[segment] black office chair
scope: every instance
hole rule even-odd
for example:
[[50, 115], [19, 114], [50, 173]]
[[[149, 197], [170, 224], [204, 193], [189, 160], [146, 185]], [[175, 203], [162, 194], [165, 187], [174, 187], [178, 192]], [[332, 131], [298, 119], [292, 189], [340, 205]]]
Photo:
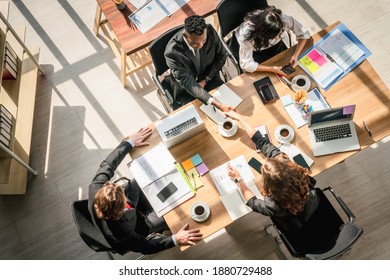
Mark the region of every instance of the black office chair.
[[167, 113], [169, 113], [178, 108], [182, 106], [182, 104], [174, 100], [172, 93], [171, 95], [172, 90], [168, 83], [164, 80], [162, 76], [166, 73], [169, 68], [166, 62], [164, 55], [165, 50], [166, 46], [169, 41], [178, 31], [184, 27], [184, 25], [180, 25], [169, 30], [160, 36], [152, 42], [149, 46], [149, 50], [154, 64], [155, 72], [152, 77], [158, 88], [157, 93]]
[[[263, 9], [269, 6], [266, 0], [256, 0], [246, 1], [244, 5], [243, 2], [239, 0], [222, 0], [218, 5], [216, 9], [217, 14], [220, 26], [220, 35], [223, 41], [226, 45], [229, 50], [229, 55], [239, 73], [243, 72], [239, 65], [239, 44], [234, 33], [234, 31], [243, 21], [246, 14], [251, 11], [258, 9]], [[291, 48], [291, 36], [289, 32], [287, 33], [289, 40], [289, 45]]]
[[[271, 224], [265, 227], [267, 233], [283, 257], [287, 260], [287, 256], [279, 245], [278, 236], [287, 248], [292, 257], [304, 259], [338, 259], [350, 251], [352, 246], [359, 238], [363, 234], [363, 229], [354, 223], [355, 216], [344, 202], [335, 192], [330, 186], [322, 190], [318, 188], [315, 189], [320, 199], [319, 205], [316, 211], [299, 232], [292, 234], [285, 232], [280, 228], [274, 220]], [[324, 191], [329, 191], [334, 197], [345, 213], [348, 217], [348, 221], [344, 222], [324, 193]]]
[[[193, 100], [192, 96], [183, 95], [181, 100], [174, 100], [172, 93], [171, 95], [172, 90], [169, 84], [163, 79], [163, 75], [167, 72], [169, 68], [166, 62], [164, 55], [165, 50], [166, 46], [169, 41], [178, 31], [184, 27], [184, 25], [181, 25], [169, 30], [157, 38], [149, 45], [149, 49], [153, 62], [155, 68], [155, 72], [152, 77], [158, 88], [157, 91], [159, 98], [168, 114], [169, 113], [177, 109], [187, 103]], [[225, 82], [226, 82], [232, 78], [228, 70], [224, 66], [221, 70], [221, 73]], [[224, 45], [225, 49], [228, 51], [226, 46]]]
[[75, 201], [71, 203], [71, 208], [74, 221], [80, 235], [83, 240], [90, 248], [96, 252], [109, 252], [116, 253], [107, 242], [104, 237], [100, 230], [94, 226], [92, 219], [88, 210], [88, 199], [83, 200]]

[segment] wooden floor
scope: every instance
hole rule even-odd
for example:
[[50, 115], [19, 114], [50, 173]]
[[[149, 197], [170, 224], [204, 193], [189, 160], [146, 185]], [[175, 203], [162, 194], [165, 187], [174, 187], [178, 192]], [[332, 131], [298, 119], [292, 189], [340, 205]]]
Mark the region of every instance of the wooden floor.
[[[31, 166], [39, 171], [39, 176], [29, 178], [27, 193], [21, 196], [0, 196], [0, 259], [108, 259], [108, 254], [94, 252], [85, 245], [78, 235], [71, 216], [70, 202], [87, 196], [87, 188], [100, 163], [123, 137], [163, 116], [165, 112], [155, 93], [155, 86], [151, 78], [152, 66], [127, 78], [127, 88], [123, 90], [119, 78], [119, 61], [110, 48], [103, 31], [97, 38], [93, 33], [92, 27], [95, 13], [96, 1], [92, 0], [79, 1], [75, 0], [49, 1], [23, 0], [11, 2], [10, 20], [13, 25], [27, 25], [27, 44], [41, 48], [40, 61], [47, 75], [39, 79], [34, 121], [31, 157]], [[372, 146], [317, 176], [318, 186], [331, 185], [344, 199], [356, 215], [358, 224], [364, 228], [364, 234], [346, 259], [390, 259], [390, 172], [390, 137]], [[294, 1], [268, 0], [288, 14], [293, 15], [315, 32], [338, 20], [344, 22], [366, 45], [373, 53], [369, 60], [386, 84], [390, 86], [390, 38], [388, 18], [390, 14], [390, 0], [374, 1], [353, 0], [337, 1], [298, 0]], [[175, 248], [147, 257], [147, 259], [279, 259], [280, 257], [263, 230], [269, 219], [252, 212], [227, 228], [183, 252]], [[140, 255], [131, 253], [124, 256], [114, 256], [115, 259], [135, 259]], [[125, 166], [120, 166], [118, 175], [131, 176]]]

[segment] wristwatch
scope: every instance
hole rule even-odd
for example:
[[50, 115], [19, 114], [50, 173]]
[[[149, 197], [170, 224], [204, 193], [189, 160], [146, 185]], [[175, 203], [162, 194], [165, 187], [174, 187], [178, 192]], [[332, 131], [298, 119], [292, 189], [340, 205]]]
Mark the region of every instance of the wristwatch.
[[238, 183], [243, 180], [241, 176], [240, 176], [234, 179], [235, 184], [236, 183]]

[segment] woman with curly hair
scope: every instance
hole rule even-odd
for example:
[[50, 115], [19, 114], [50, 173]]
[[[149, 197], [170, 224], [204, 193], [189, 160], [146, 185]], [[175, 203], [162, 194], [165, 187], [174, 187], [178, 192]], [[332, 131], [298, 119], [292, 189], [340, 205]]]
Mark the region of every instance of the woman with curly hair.
[[319, 199], [314, 188], [316, 180], [308, 175], [308, 170], [293, 162], [266, 138], [262, 137], [261, 133], [252, 127], [236, 112], [231, 111], [224, 114], [236, 120], [241, 124], [257, 147], [268, 158], [261, 168], [262, 176], [261, 184], [259, 188], [262, 197], [257, 198], [242, 179], [238, 171], [229, 164], [228, 167], [228, 174], [238, 185], [249, 207], [254, 211], [270, 217], [278, 226], [291, 233], [297, 232], [308, 220], [318, 207]]

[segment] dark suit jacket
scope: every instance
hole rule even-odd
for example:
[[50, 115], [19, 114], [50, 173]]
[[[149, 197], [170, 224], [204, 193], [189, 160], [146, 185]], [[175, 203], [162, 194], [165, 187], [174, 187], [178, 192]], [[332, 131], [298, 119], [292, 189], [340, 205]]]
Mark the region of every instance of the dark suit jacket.
[[[173, 38], [168, 43], [164, 54], [168, 66], [171, 70], [172, 75], [174, 79], [187, 93], [191, 94], [194, 98], [199, 99], [204, 103], [206, 103], [211, 95], [196, 82], [197, 72], [195, 66], [195, 57], [192, 51], [188, 47], [183, 37], [184, 28], [173, 36]], [[207, 25], [207, 38], [205, 43], [200, 50], [201, 64], [204, 72], [198, 77], [198, 81], [203, 80], [206, 76], [212, 80], [218, 78], [220, 81], [219, 73], [226, 61], [226, 53], [221, 41], [216, 31], [211, 25]], [[179, 98], [178, 96], [174, 96], [175, 100]]]
[[89, 187], [89, 193], [88, 208], [95, 226], [99, 228], [107, 241], [118, 253], [123, 254], [129, 251], [140, 252], [144, 254], [152, 254], [175, 246], [171, 237], [166, 237], [148, 240], [145, 238], [149, 233], [149, 228], [142, 216], [136, 209], [138, 203], [139, 193], [141, 191], [138, 186], [131, 186], [131, 192], [128, 196], [128, 202], [133, 208], [125, 211], [123, 217], [117, 221], [97, 219], [93, 206], [95, 193], [109, 180], [113, 177], [115, 171], [126, 155], [132, 150], [132, 146], [127, 141], [123, 141], [119, 145], [101, 164], [92, 182]]
[[[277, 226], [286, 231], [292, 233], [297, 232], [312, 215], [317, 209], [319, 202], [318, 196], [314, 188], [316, 181], [314, 178], [310, 177], [310, 181], [309, 185], [310, 193], [308, 200], [306, 202], [304, 210], [298, 215], [292, 214], [289, 210], [279, 207], [276, 202], [269, 197], [265, 195], [264, 200], [253, 197], [247, 201], [247, 205], [254, 211], [270, 217], [277, 225]], [[266, 157], [272, 158], [280, 154], [280, 150], [271, 143], [257, 131], [251, 139]]]

